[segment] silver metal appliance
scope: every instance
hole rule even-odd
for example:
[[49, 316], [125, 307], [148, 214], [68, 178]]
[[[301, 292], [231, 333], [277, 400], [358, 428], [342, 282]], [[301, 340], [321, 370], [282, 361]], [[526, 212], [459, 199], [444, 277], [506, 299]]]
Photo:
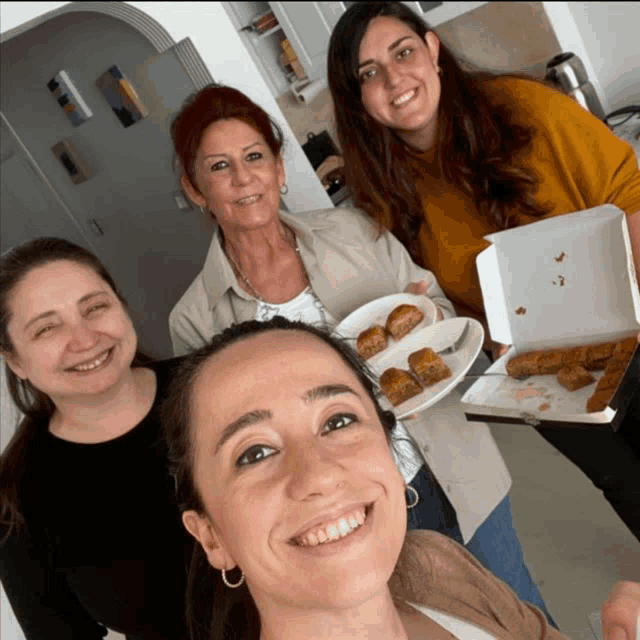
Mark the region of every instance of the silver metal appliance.
[[559, 88], [572, 97], [582, 106], [602, 120], [605, 118], [605, 112], [593, 86], [589, 81], [584, 65], [578, 56], [571, 52], [565, 52], [555, 56], [546, 64], [546, 79], [555, 83]]

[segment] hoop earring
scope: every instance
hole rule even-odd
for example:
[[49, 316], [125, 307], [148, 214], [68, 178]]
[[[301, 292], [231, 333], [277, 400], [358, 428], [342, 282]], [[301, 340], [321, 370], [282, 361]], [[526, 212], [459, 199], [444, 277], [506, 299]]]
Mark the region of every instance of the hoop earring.
[[411, 493], [413, 499], [411, 502], [407, 501], [407, 509], [412, 509], [419, 503], [420, 497], [416, 489], [410, 485], [407, 485], [405, 491]]
[[282, 195], [286, 195], [287, 194], [289, 190], [285, 182], [280, 188], [280, 192]]
[[233, 584], [229, 582], [226, 576], [226, 570], [222, 569], [221, 573], [222, 575], [222, 579], [225, 585], [230, 588], [237, 588], [241, 586], [244, 582], [245, 578], [244, 574], [241, 570], [241, 574], [242, 574], [240, 579], [237, 583]]
[[208, 212], [209, 211], [205, 210], [204, 206], [200, 205], [199, 208], [202, 214], [206, 215]]

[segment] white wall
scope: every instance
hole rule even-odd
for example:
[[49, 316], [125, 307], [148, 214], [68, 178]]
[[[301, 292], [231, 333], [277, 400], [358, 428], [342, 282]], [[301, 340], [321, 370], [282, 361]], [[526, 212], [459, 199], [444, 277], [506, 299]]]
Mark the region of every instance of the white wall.
[[0, 2], [0, 32], [3, 34], [38, 17], [69, 3], [63, 2], [19, 2]]
[[577, 24], [569, 7], [571, 3], [552, 1], [542, 3], [561, 48], [562, 52], [572, 52], [584, 62], [585, 70], [606, 113], [608, 109], [608, 101], [596, 70], [596, 66], [592, 62]]
[[562, 49], [573, 52], [583, 60], [588, 75], [607, 113], [617, 108], [633, 103], [640, 104], [640, 47], [638, 43], [638, 25], [640, 21], [640, 2], [555, 2], [542, 2]]
[[639, 40], [640, 18], [640, 2], [569, 2], [568, 5], [607, 98], [608, 106], [607, 112], [631, 104], [640, 104], [640, 47]]

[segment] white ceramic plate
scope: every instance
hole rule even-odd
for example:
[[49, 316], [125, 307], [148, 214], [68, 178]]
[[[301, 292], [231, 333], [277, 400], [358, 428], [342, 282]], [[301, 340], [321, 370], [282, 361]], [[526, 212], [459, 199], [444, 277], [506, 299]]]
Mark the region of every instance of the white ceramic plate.
[[[475, 320], [468, 318], [452, 318], [422, 328], [418, 327], [398, 342], [390, 339], [386, 350], [366, 361], [378, 378], [386, 368], [393, 367], [409, 370], [408, 357], [411, 353], [425, 347], [429, 346], [437, 350], [451, 342], [452, 337], [458, 334], [467, 321], [470, 325], [464, 340], [456, 352], [441, 356], [452, 371], [452, 376], [426, 389], [421, 393], [393, 408], [384, 396], [381, 403], [385, 409], [391, 409], [399, 419], [424, 410], [436, 403], [450, 392], [460, 383], [475, 360], [483, 344], [484, 332], [482, 325]], [[355, 339], [359, 333], [373, 324], [385, 324], [387, 314], [400, 304], [405, 303], [423, 307], [415, 302], [397, 301], [398, 296], [388, 296], [368, 304], [357, 310], [336, 327], [335, 332], [345, 337], [353, 339], [352, 345], [355, 349]], [[428, 302], [432, 302], [422, 296], [410, 296], [414, 298], [421, 298]], [[384, 303], [376, 308], [374, 302]], [[393, 298], [390, 304], [386, 302]], [[404, 296], [412, 294], [398, 294]]]
[[[383, 297], [372, 301], [354, 311], [335, 328], [336, 333], [348, 339], [355, 349], [357, 336], [363, 331], [375, 324], [385, 327], [388, 315], [397, 307], [403, 304], [413, 305], [421, 309], [425, 315], [424, 319], [406, 336], [400, 342], [422, 329], [431, 326], [435, 322], [437, 311], [435, 303], [423, 295], [418, 295], [402, 293]], [[393, 339], [389, 336], [387, 349], [381, 353], [369, 359], [367, 363], [372, 366], [397, 344]]]
[[392, 352], [387, 353], [372, 367], [379, 377], [386, 368], [393, 367], [409, 370], [408, 357], [412, 352], [429, 346], [437, 350], [439, 345], [444, 345], [451, 341], [451, 336], [457, 334], [467, 321], [471, 324], [464, 340], [456, 352], [442, 355], [443, 360], [451, 370], [452, 376], [426, 389], [420, 394], [395, 407], [390, 407], [399, 419], [424, 410], [436, 403], [450, 392], [460, 383], [478, 355], [484, 340], [484, 330], [478, 321], [468, 318], [453, 318], [441, 322], [408, 336], [397, 344]]

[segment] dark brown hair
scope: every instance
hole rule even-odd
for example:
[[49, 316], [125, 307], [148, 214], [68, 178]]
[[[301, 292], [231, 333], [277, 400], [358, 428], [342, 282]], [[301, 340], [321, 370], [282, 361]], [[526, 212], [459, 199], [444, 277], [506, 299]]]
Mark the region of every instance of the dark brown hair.
[[276, 122], [258, 105], [237, 89], [214, 83], [190, 95], [184, 102], [179, 111], [173, 118], [170, 129], [174, 148], [174, 165], [177, 170], [185, 175], [195, 190], [199, 192], [195, 178], [194, 163], [204, 132], [211, 124], [223, 119], [236, 119], [246, 123], [263, 136], [272, 152], [276, 157], [280, 154], [283, 143], [283, 134]]
[[[0, 523], [8, 527], [7, 536], [24, 522], [19, 505], [19, 485], [28, 448], [40, 425], [48, 423], [56, 407], [49, 396], [36, 388], [27, 380], [22, 380], [5, 364], [8, 390], [15, 405], [24, 415], [14, 434], [0, 458]], [[71, 261], [89, 268], [110, 287], [126, 308], [126, 302], [118, 290], [111, 276], [98, 258], [89, 251], [67, 240], [53, 237], [42, 237], [12, 249], [0, 261], [0, 352], [4, 357], [17, 355], [7, 327], [12, 317], [11, 305], [13, 293], [17, 287], [32, 270], [59, 261]], [[150, 357], [137, 350], [131, 366], [141, 366], [151, 361]]]
[[[193, 388], [200, 372], [209, 359], [234, 343], [273, 330], [300, 331], [314, 335], [322, 340], [337, 352], [349, 369], [353, 371], [373, 402], [390, 444], [396, 417], [391, 411], [383, 411], [377, 400], [378, 394], [373, 375], [351, 347], [339, 338], [310, 325], [277, 316], [267, 322], [249, 321], [234, 325], [214, 337], [211, 342], [185, 357], [172, 380], [169, 392], [161, 407], [161, 417], [169, 450], [170, 467], [175, 479], [178, 500], [181, 511], [194, 510], [202, 515], [206, 514], [203, 500], [194, 482], [194, 441], [191, 411]], [[187, 592], [187, 619], [191, 637], [195, 640], [258, 640], [260, 633], [260, 620], [257, 608], [245, 583], [240, 588], [230, 589], [224, 585], [218, 572], [211, 567], [199, 543], [195, 549], [189, 573]], [[235, 582], [238, 578], [235, 570], [229, 579]]]
[[[378, 123], [367, 112], [362, 103], [358, 70], [360, 45], [371, 21], [376, 17], [387, 16], [399, 19], [423, 39], [430, 29], [425, 22], [401, 2], [361, 2], [353, 5], [342, 15], [331, 35], [328, 56], [328, 81], [335, 108], [337, 134], [345, 157], [346, 178], [356, 204], [381, 225], [392, 230], [409, 250], [414, 260], [424, 264], [417, 241], [418, 232], [424, 221], [423, 207], [415, 187], [418, 171], [407, 151], [407, 145], [390, 129]], [[439, 132], [439, 157], [445, 178], [473, 197], [480, 214], [501, 230], [514, 225], [513, 213], [517, 211], [539, 217], [550, 210], [533, 199], [539, 180], [529, 168], [514, 165], [513, 158], [531, 143], [535, 131], [518, 123], [507, 109], [495, 105], [483, 85], [493, 74], [465, 70], [447, 47], [440, 44], [439, 64], [442, 69], [440, 102], [438, 108]]]

